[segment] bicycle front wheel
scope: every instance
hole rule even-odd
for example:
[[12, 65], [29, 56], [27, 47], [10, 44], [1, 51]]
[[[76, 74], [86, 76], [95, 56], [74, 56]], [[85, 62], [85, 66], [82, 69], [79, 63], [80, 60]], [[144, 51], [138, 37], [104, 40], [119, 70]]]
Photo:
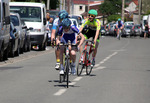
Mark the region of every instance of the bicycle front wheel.
[[69, 83], [69, 67], [70, 61], [68, 57], [66, 59], [66, 64], [65, 68], [66, 72], [65, 75], [66, 77], [67, 87], [68, 89]]
[[92, 65], [91, 67], [92, 61], [92, 53], [88, 54], [88, 51], [86, 54], [86, 74], [89, 75], [91, 74], [93, 67]]
[[[83, 58], [85, 57], [85, 53], [84, 51], [81, 55], [80, 53], [80, 57], [78, 61], [77, 70], [77, 75], [80, 76], [84, 68], [84, 60], [83, 62], [84, 59]], [[81, 59], [82, 57], [82, 61]]]

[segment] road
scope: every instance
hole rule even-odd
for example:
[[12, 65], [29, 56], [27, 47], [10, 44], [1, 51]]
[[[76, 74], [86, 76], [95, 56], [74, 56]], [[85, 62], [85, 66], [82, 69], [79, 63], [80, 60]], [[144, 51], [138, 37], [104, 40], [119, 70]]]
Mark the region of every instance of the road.
[[32, 51], [28, 53], [25, 53], [15, 58], [9, 58], [9, 60], [5, 62], [0, 62], [0, 103], [150, 103], [150, 39], [136, 38], [121, 38], [120, 41], [115, 38], [111, 37], [102, 37], [100, 41], [98, 52], [96, 58], [96, 64], [90, 76], [83, 75], [79, 77], [75, 76], [70, 76], [70, 82], [69, 88], [66, 88], [66, 83], [59, 83], [59, 75], [58, 77], [59, 72], [54, 69], [55, 63], [55, 58], [54, 51], [51, 47], [47, 47], [47, 50], [42, 52], [36, 51]]

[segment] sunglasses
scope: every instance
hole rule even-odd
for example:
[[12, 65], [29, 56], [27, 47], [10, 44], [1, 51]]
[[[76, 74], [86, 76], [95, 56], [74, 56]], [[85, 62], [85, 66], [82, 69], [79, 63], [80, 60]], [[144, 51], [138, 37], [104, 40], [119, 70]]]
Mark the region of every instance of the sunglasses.
[[91, 17], [95, 17], [95, 15], [90, 14], [87, 16]]

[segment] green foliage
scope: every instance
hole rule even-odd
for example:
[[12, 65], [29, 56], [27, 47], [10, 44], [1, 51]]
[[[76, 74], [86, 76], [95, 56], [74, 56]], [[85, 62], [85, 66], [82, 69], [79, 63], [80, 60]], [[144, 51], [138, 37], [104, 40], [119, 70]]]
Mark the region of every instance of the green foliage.
[[148, 16], [150, 14], [150, 10], [149, 9], [146, 13]]
[[109, 16], [108, 16], [107, 20], [109, 21], [107, 22], [117, 21], [119, 17], [120, 18], [122, 17], [119, 15], [111, 15]]
[[122, 0], [105, 0], [103, 4], [100, 5], [100, 9], [101, 13], [102, 13], [109, 16], [110, 15], [117, 14], [121, 12], [122, 4]]

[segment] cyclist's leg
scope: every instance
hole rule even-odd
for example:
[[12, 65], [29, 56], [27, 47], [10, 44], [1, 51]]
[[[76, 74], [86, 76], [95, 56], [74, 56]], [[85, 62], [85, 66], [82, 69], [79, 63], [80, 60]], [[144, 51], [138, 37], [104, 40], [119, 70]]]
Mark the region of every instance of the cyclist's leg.
[[[56, 47], [55, 46], [55, 50], [56, 62], [55, 69], [58, 70], [59, 70], [60, 66], [60, 49]], [[58, 45], [58, 39], [56, 37], [56, 45]]]
[[72, 74], [76, 74], [76, 66], [75, 68], [76, 62], [76, 54], [77, 48], [74, 46], [73, 45], [71, 52], [70, 51], [71, 55], [72, 62], [71, 66]]
[[63, 61], [63, 55], [65, 47], [64, 46], [60, 46], [60, 57], [59, 55], [60, 59], [60, 74], [64, 74], [64, 70]]

